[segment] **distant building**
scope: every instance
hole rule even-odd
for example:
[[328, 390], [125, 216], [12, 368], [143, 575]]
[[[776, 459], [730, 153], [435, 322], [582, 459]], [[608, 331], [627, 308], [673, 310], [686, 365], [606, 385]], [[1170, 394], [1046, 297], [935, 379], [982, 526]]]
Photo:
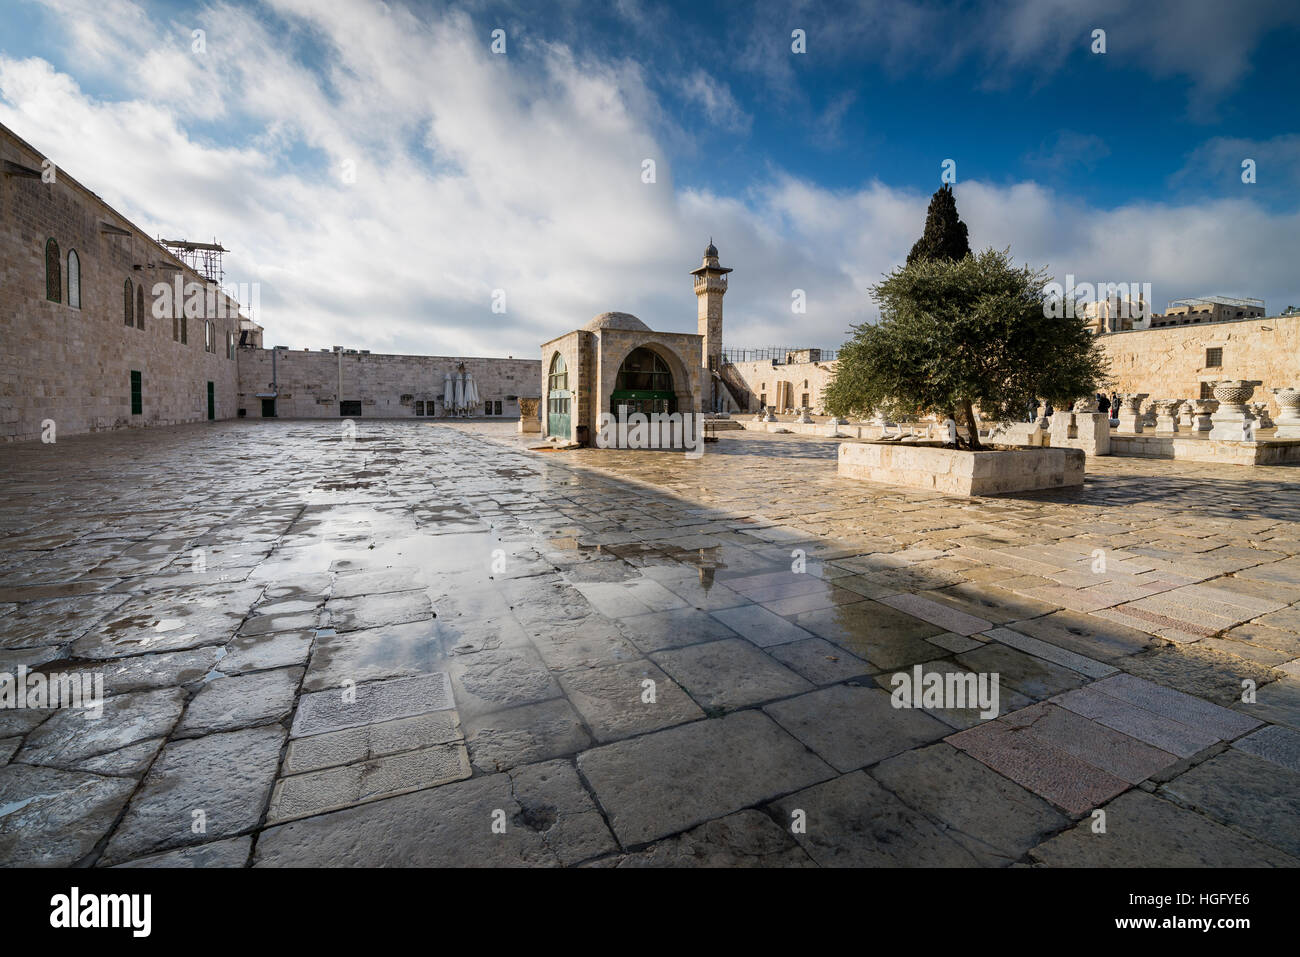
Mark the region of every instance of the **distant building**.
[[1150, 328], [1215, 322], [1222, 322], [1265, 317], [1265, 301], [1257, 299], [1240, 299], [1217, 296], [1171, 300], [1164, 315], [1153, 315]]
[[[56, 436], [122, 428], [157, 426], [241, 417], [472, 416], [518, 418], [521, 398], [536, 398], [541, 364], [534, 359], [373, 355], [366, 350], [295, 351], [263, 349], [263, 327], [240, 312], [240, 304], [222, 290], [221, 247], [215, 243], [155, 240], [7, 128], [0, 126], [0, 273], [0, 441], [34, 440], [53, 431]], [[447, 382], [468, 372], [478, 392], [474, 403], [446, 402]]]

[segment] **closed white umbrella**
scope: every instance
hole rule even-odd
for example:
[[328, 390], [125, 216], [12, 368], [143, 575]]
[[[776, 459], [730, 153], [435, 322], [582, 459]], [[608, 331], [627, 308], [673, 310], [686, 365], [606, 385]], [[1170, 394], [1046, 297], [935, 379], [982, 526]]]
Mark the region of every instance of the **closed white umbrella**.
[[464, 380], [462, 376], [457, 376], [454, 378], [455, 394], [455, 407], [458, 411], [464, 408]]
[[480, 402], [476, 385], [473, 379], [472, 374], [467, 372], [465, 376], [465, 400], [466, 406], [472, 409]]
[[444, 408], [450, 410], [454, 405], [454, 389], [451, 373], [446, 373], [444, 384]]

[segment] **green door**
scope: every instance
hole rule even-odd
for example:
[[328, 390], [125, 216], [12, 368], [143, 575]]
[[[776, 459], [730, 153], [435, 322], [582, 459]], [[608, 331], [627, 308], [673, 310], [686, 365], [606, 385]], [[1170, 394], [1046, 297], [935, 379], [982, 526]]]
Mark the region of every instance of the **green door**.
[[276, 417], [276, 400], [273, 398], [262, 398], [262, 417], [267, 418]]
[[209, 381], [207, 384], [207, 416], [208, 420], [215, 420], [215, 400], [214, 383]]
[[142, 372], [134, 370], [130, 372], [131, 406], [131, 415], [142, 415]]
[[548, 436], [557, 436], [567, 439], [571, 437], [571, 421], [570, 417], [571, 401], [570, 393], [566, 390], [550, 392], [548, 399], [548, 423], [547, 432]]

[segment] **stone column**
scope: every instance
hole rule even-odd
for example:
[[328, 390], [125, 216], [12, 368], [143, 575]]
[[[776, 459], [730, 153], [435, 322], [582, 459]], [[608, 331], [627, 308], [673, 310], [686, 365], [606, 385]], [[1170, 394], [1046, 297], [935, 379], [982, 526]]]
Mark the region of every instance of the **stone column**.
[[1249, 404], [1249, 408], [1257, 420], [1257, 427], [1260, 429], [1269, 429], [1275, 427], [1269, 412], [1268, 406], [1266, 402], [1258, 402]]
[[1255, 423], [1253, 416], [1246, 407], [1259, 382], [1242, 380], [1226, 380], [1215, 384], [1213, 389], [1215, 397], [1220, 403], [1218, 410], [1211, 417], [1212, 427], [1208, 437], [1214, 440], [1245, 441], [1248, 434], [1252, 434]]
[[518, 401], [520, 409], [520, 416], [518, 427], [519, 433], [537, 433], [541, 431], [539, 414], [540, 398], [520, 397]]
[[1191, 402], [1191, 413], [1190, 428], [1193, 433], [1209, 433], [1212, 428], [1212, 415], [1218, 408], [1219, 404], [1217, 400], [1211, 399], [1198, 399]]
[[1121, 395], [1121, 405], [1116, 432], [1122, 434], [1141, 434], [1143, 430], [1143, 423], [1141, 413], [1141, 405], [1148, 395], [1144, 393], [1133, 393]]
[[1178, 426], [1176, 416], [1181, 400], [1160, 399], [1153, 402], [1153, 408], [1156, 414], [1155, 430], [1156, 434], [1174, 434], [1178, 432]]
[[1276, 422], [1275, 438], [1284, 439], [1300, 439], [1300, 389], [1289, 386], [1276, 388], [1272, 390], [1279, 404], [1280, 412]]

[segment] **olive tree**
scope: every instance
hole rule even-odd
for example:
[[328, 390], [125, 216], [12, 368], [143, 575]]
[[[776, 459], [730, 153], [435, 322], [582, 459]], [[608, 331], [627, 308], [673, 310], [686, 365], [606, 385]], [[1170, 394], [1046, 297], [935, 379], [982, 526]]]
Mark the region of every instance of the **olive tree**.
[[1044, 272], [1013, 264], [1009, 250], [988, 250], [956, 260], [917, 258], [890, 273], [871, 290], [882, 314], [878, 323], [854, 325], [851, 339], [840, 351], [833, 378], [824, 395], [827, 410], [836, 415], [865, 415], [877, 411], [893, 418], [955, 411], [964, 418], [972, 449], [980, 447], [974, 408], [991, 419], [1020, 418], [1040, 397], [1061, 406], [1094, 393], [1107, 374], [1106, 358], [1084, 319], [1047, 306]]

